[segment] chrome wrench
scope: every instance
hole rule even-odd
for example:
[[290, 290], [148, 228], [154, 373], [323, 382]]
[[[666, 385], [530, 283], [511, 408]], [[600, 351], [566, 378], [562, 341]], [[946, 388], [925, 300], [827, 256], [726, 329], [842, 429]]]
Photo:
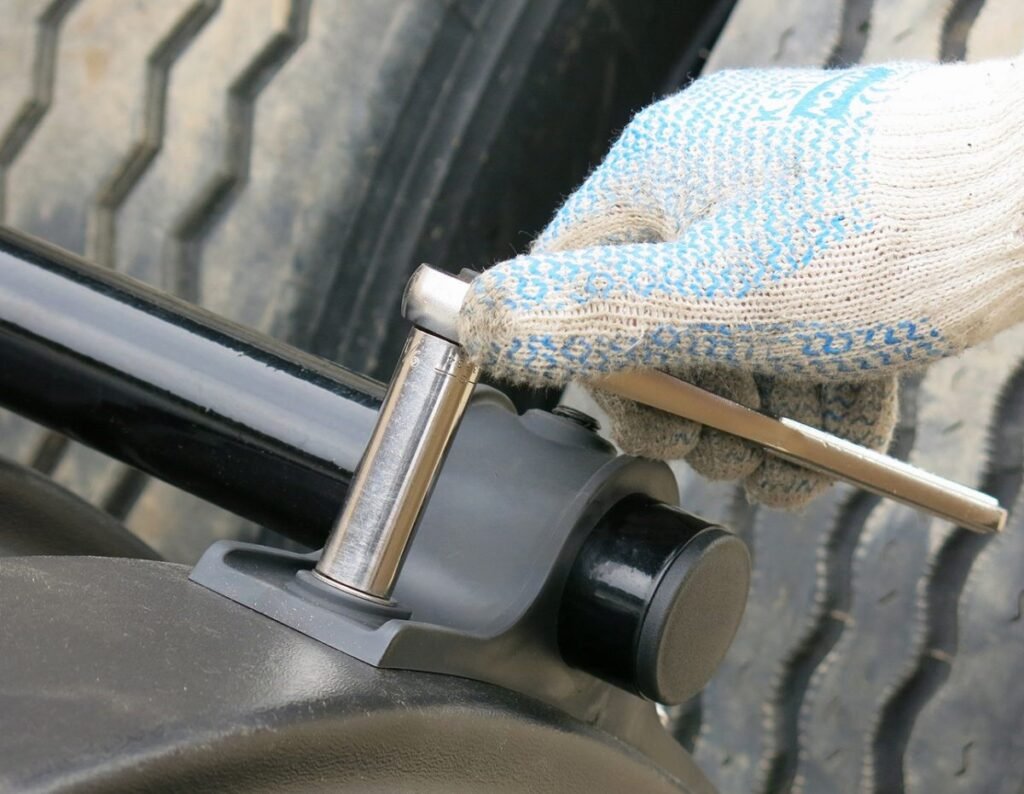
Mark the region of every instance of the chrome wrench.
[[[993, 497], [793, 420], [773, 417], [753, 410], [658, 371], [637, 371], [615, 374], [593, 382], [589, 385], [754, 442], [781, 458], [844, 481], [980, 533], [1000, 532], [1005, 526], [1007, 513]], [[457, 341], [457, 316], [469, 284], [425, 265], [420, 267], [410, 281], [406, 305], [407, 317], [448, 340]]]

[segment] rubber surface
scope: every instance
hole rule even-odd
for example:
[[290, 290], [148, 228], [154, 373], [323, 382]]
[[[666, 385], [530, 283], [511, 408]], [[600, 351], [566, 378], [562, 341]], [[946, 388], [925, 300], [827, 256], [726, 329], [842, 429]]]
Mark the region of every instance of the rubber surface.
[[[698, 699], [675, 713], [677, 732], [722, 792], [1019, 792], [1024, 772], [1024, 691], [1018, 675], [1024, 655], [1024, 509], [1020, 504], [1024, 441], [1024, 328], [1017, 329], [903, 384], [902, 418], [893, 451], [924, 468], [984, 489], [1014, 508], [1005, 534], [986, 538], [844, 487], [835, 487], [797, 517], [749, 506], [729, 485], [706, 483], [679, 464], [684, 509], [735, 527], [751, 544], [755, 565], [747, 612], [732, 649], [710, 685]], [[752, 65], [834, 65], [905, 58], [944, 59], [1010, 56], [1024, 50], [1024, 5], [1014, 0], [741, 0], [708, 62], [708, 69]]]
[[48, 478], [20, 464], [0, 457], [0, 557], [40, 555], [77, 555], [123, 557], [151, 560], [160, 558], [136, 536], [117, 523], [111, 516], [67, 491]]
[[314, 792], [682, 792], [711, 794], [706, 780], [682, 752], [675, 776], [658, 769], [638, 750], [598, 728], [509, 690], [458, 677], [374, 668], [187, 581], [187, 567], [157, 562], [80, 557], [6, 558], [0, 566], [0, 699], [0, 787], [3, 791], [180, 792]]
[[[0, 16], [0, 220], [147, 281], [372, 376], [387, 379], [406, 330], [397, 319], [401, 290], [411, 269], [424, 260], [452, 270], [483, 266], [523, 248], [606, 148], [610, 136], [658, 90], [712, 0], [682, 4], [668, 0], [354, 0], [314, 3], [304, 0], [173, 0], [125, 3], [121, 0], [1, 0]], [[213, 538], [252, 535], [239, 520], [12, 417], [0, 418], [0, 447], [122, 519], [171, 559], [194, 560]]]

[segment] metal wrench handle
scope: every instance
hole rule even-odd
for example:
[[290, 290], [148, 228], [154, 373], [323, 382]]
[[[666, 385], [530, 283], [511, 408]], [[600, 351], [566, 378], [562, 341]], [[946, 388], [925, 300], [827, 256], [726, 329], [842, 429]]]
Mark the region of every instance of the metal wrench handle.
[[1008, 515], [993, 497], [917, 468], [911, 465], [787, 418], [774, 418], [750, 409], [658, 371], [640, 371], [613, 375], [594, 383], [596, 387], [743, 438], [763, 446], [779, 457], [848, 482], [882, 496], [890, 498], [977, 532], [992, 533], [1003, 529]]
[[[977, 532], [990, 533], [1004, 529], [1007, 513], [993, 497], [787, 418], [775, 418], [750, 409], [658, 371], [637, 371], [617, 374], [592, 382], [593, 386], [762, 445], [777, 456], [837, 478]], [[422, 265], [412, 277], [407, 292], [406, 315], [420, 326], [457, 343], [457, 315], [469, 285], [462, 280]]]

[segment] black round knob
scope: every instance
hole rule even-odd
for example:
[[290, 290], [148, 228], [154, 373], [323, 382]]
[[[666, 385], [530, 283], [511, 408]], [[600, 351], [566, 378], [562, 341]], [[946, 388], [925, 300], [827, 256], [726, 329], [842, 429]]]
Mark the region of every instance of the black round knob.
[[674, 705], [687, 700], [707, 683], [731, 644], [743, 613], [749, 588], [750, 560], [745, 543], [729, 532], [668, 505], [638, 496], [622, 501], [607, 513], [584, 543], [568, 577], [559, 614], [559, 647], [566, 662], [659, 703]]

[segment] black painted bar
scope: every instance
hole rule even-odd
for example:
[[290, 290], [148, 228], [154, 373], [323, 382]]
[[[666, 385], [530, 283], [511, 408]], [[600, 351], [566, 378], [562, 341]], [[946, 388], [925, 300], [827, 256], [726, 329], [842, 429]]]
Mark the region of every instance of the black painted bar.
[[60, 249], [0, 226], [0, 405], [242, 516], [309, 545], [320, 545], [330, 530], [371, 431], [384, 386], [82, 259]]

